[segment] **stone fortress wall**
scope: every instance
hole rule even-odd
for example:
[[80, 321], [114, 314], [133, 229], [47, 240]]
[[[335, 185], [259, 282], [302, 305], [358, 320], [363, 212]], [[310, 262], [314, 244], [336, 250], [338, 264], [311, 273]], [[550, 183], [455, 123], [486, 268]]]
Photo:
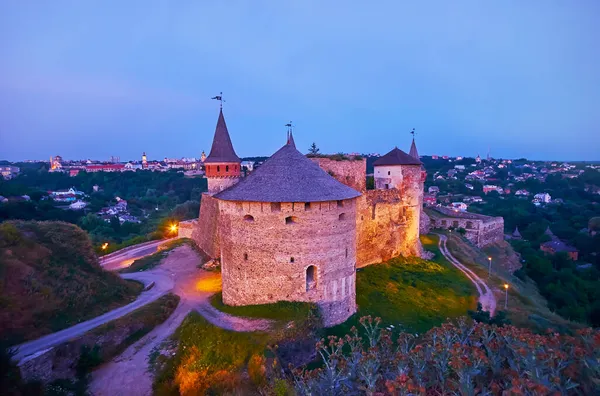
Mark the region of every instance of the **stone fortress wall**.
[[501, 217], [492, 217], [479, 214], [462, 212], [442, 207], [430, 208], [429, 214], [430, 228], [441, 228], [445, 229], [454, 228], [462, 228], [466, 230], [465, 237], [478, 247], [483, 247], [491, 243], [498, 241], [502, 241], [504, 237], [504, 219]]
[[[357, 160], [353, 159], [337, 161], [325, 158], [310, 158], [339, 181], [360, 191], [363, 195], [357, 199], [357, 267], [363, 267], [372, 264], [382, 262], [399, 255], [409, 256], [414, 255], [419, 256], [421, 252], [421, 246], [419, 238], [419, 227], [422, 208], [423, 182], [421, 169], [417, 166], [401, 166], [401, 173], [394, 175], [400, 188], [371, 190], [366, 189], [366, 159]], [[399, 167], [394, 167], [394, 171], [398, 172]]]
[[330, 326], [343, 322], [356, 311], [355, 294], [356, 262], [356, 198], [341, 201], [302, 203], [271, 203], [219, 201], [220, 214], [219, 229], [222, 266], [223, 300], [226, 305], [268, 304], [283, 300], [314, 302], [321, 308], [325, 325]]
[[192, 232], [192, 238], [196, 243], [199, 248], [211, 258], [217, 258], [220, 256], [219, 229], [219, 205], [218, 200], [208, 193], [202, 193], [199, 218], [198, 220], [196, 229]]

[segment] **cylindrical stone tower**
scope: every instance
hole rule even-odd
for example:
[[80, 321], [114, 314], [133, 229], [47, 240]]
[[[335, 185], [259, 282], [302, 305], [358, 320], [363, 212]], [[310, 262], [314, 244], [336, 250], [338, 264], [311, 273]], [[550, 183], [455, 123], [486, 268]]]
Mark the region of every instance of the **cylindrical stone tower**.
[[233, 185], [238, 182], [241, 174], [241, 161], [235, 152], [227, 128], [224, 118], [223, 113], [221, 108], [219, 115], [218, 120], [210, 153], [203, 162], [208, 183], [208, 193], [213, 194], [217, 193]]
[[229, 305], [244, 305], [273, 303], [279, 301], [293, 301], [314, 302], [320, 307], [325, 325], [330, 326], [343, 322], [355, 312], [356, 222], [356, 200], [360, 193], [336, 180], [295, 149], [293, 139], [241, 182], [214, 196], [219, 202], [223, 301]]

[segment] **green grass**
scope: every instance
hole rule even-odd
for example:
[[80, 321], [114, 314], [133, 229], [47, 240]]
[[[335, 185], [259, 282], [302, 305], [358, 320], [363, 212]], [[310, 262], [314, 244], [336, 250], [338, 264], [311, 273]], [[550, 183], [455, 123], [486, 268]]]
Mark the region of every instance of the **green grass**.
[[255, 318], [261, 318], [284, 321], [290, 321], [303, 320], [315, 312], [317, 308], [315, 304], [310, 303], [281, 301], [271, 304], [240, 306], [229, 306], [224, 304], [222, 300], [222, 293], [220, 292], [211, 296], [210, 301], [211, 305], [220, 311], [236, 316]]
[[357, 295], [358, 312], [343, 324], [328, 329], [327, 334], [340, 335], [347, 334], [352, 326], [359, 328], [358, 321], [360, 317], [368, 315], [381, 318], [384, 326], [393, 324], [397, 330], [399, 326], [410, 332], [424, 332], [450, 318], [466, 315], [467, 310], [476, 308], [476, 292], [472, 283], [440, 254], [437, 245], [437, 236], [428, 235], [421, 239], [425, 248], [436, 253], [435, 261], [428, 261], [413, 257], [409, 258], [397, 257], [386, 262], [365, 267], [357, 271], [356, 291]]
[[159, 251], [150, 255], [146, 256], [134, 261], [130, 266], [122, 269], [117, 272], [124, 273], [129, 273], [149, 270], [159, 265], [163, 259], [167, 256], [170, 251], [182, 245], [190, 243], [188, 239], [183, 238], [167, 242], [161, 246]]
[[176, 356], [166, 361], [162, 369], [156, 375], [153, 387], [155, 395], [188, 394], [204, 394], [200, 389], [210, 388], [211, 394], [223, 394], [222, 387], [239, 386], [240, 372], [248, 370], [248, 364], [253, 356], [263, 357], [268, 354], [267, 347], [272, 340], [269, 334], [257, 332], [235, 332], [222, 329], [211, 324], [196, 312], [192, 312], [185, 319], [174, 336], [179, 344]]

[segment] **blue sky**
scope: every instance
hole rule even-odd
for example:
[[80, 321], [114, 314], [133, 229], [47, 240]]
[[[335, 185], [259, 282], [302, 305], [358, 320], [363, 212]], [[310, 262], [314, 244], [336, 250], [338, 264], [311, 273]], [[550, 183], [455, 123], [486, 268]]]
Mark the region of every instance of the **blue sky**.
[[304, 152], [314, 140], [323, 152], [387, 152], [396, 145], [408, 152], [411, 128], [416, 128], [420, 154], [485, 155], [489, 147], [495, 157], [525, 157], [535, 159], [600, 160], [600, 52], [598, 48], [600, 3], [596, 1], [318, 1], [29, 1], [2, 1], [0, 15], [0, 159], [44, 158], [59, 154], [66, 158], [108, 159], [112, 154], [123, 159], [139, 158], [143, 150], [152, 158], [199, 156], [203, 148], [208, 154], [218, 114], [218, 103], [209, 99], [223, 90], [225, 115], [236, 151], [240, 156], [270, 155], [285, 142], [285, 122], [294, 121], [296, 145]]

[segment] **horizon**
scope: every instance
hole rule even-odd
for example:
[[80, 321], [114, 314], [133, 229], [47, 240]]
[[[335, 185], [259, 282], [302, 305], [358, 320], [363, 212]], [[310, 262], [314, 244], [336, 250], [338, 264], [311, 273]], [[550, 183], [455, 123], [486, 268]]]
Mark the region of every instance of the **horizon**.
[[408, 153], [412, 128], [416, 128], [416, 143], [421, 155], [487, 156], [509, 159], [526, 158], [532, 161], [598, 161], [600, 115], [596, 110], [600, 102], [600, 57], [593, 39], [600, 33], [594, 19], [600, 9], [598, 2], [587, 1], [566, 5], [560, 2], [481, 4], [474, 2], [399, 5], [391, 1], [377, 8], [361, 5], [325, 5], [312, 1], [276, 5], [241, 1], [230, 4], [161, 3], [152, 1], [143, 8], [117, 3], [56, 5], [39, 1], [35, 7], [15, 3], [0, 5], [3, 32], [0, 49], [4, 56], [0, 69], [0, 102], [5, 110], [0, 123], [0, 158], [15, 162], [30, 158], [92, 158], [109, 161], [110, 156], [138, 159], [144, 150], [152, 158], [199, 158], [202, 150], [209, 154], [218, 114], [218, 102], [209, 99], [223, 91], [225, 117], [235, 150], [240, 157], [269, 156], [285, 143], [286, 123], [293, 119], [295, 141], [303, 153], [314, 140], [323, 153], [358, 152], [385, 154], [396, 145]]

